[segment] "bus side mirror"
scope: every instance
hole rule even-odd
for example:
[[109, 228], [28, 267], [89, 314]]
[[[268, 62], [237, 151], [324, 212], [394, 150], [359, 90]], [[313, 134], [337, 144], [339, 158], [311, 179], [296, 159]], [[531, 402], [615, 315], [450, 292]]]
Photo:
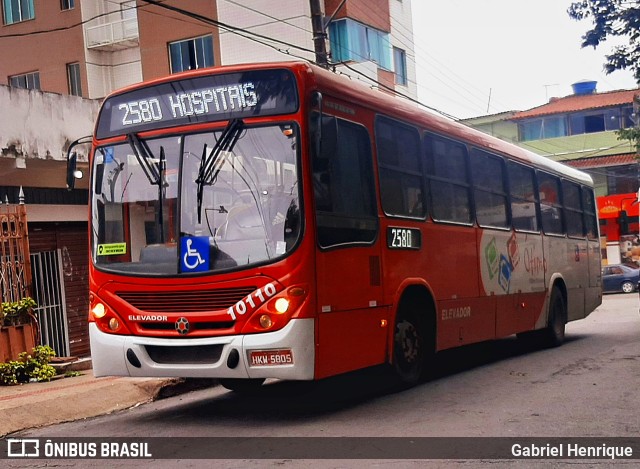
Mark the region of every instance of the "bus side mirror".
[[66, 180], [67, 190], [72, 191], [75, 186], [75, 180], [83, 177], [83, 172], [77, 169], [77, 152], [73, 151], [76, 145], [90, 143], [91, 136], [87, 136], [76, 140], [70, 144], [67, 153], [67, 157]]
[[75, 181], [79, 173], [82, 178], [82, 173], [77, 170], [77, 152], [70, 153], [67, 154], [67, 161], [66, 180], [67, 190], [72, 191], [75, 186]]

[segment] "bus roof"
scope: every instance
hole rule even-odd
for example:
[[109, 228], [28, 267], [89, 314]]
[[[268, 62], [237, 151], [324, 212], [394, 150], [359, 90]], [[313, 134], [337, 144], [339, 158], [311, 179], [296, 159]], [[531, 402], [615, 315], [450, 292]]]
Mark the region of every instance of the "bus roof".
[[363, 83], [359, 82], [304, 61], [289, 61], [286, 62], [249, 63], [194, 70], [167, 76], [132, 85], [111, 93], [105, 100], [117, 95], [145, 87], [187, 78], [204, 76], [212, 74], [248, 71], [262, 69], [284, 68], [292, 70], [308, 87], [319, 88], [337, 98], [341, 98], [382, 114], [410, 123], [424, 129], [511, 157], [522, 162], [545, 169], [580, 182], [591, 185], [593, 180], [587, 173], [555, 161], [467, 126], [423, 108], [418, 104], [382, 91], [374, 90]]
[[592, 185], [592, 178], [587, 173], [555, 161], [518, 146], [484, 133], [423, 108], [419, 105], [401, 97], [396, 97], [384, 92], [374, 90], [364, 84], [336, 74], [311, 64], [304, 64], [312, 73], [315, 83], [324, 90], [335, 93], [335, 97], [345, 96], [348, 100], [386, 115], [418, 126], [424, 129], [446, 136], [457, 139], [512, 157], [517, 160], [557, 173], [583, 183]]

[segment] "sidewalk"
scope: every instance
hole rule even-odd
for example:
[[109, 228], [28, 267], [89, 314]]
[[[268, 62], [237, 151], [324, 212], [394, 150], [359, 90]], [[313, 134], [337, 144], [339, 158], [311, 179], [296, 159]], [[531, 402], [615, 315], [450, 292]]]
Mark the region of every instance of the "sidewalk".
[[102, 415], [132, 407], [138, 404], [176, 395], [187, 391], [216, 385], [215, 380], [188, 380], [176, 378], [144, 378], [110, 377], [94, 378], [89, 361], [82, 371], [80, 376], [60, 378], [47, 382], [26, 384], [14, 386], [0, 386], [0, 437], [22, 430]]

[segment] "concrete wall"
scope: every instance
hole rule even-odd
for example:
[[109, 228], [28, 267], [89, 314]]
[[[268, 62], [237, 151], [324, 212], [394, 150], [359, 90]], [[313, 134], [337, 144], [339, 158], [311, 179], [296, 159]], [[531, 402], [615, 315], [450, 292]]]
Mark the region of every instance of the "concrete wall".
[[[312, 30], [310, 15], [310, 8], [308, 0], [246, 0], [234, 3], [223, 1], [218, 1], [218, 21], [232, 25], [269, 38], [274, 38], [300, 47], [310, 51], [314, 50]], [[221, 29], [220, 36], [221, 61], [222, 65], [250, 62], [261, 62], [295, 60], [300, 57], [310, 60], [315, 60], [315, 54], [264, 39], [258, 42]], [[289, 50], [292, 56], [284, 54], [275, 49]], [[273, 47], [262, 44], [263, 42], [272, 45]]]
[[415, 55], [415, 50], [412, 17], [411, 1], [407, 0], [400, 1], [396, 0], [389, 0], [389, 4], [391, 19], [391, 42], [393, 47], [397, 47], [404, 50], [406, 55], [407, 78], [408, 82], [406, 86], [395, 85], [397, 90], [402, 93], [415, 99], [418, 99], [417, 92], [417, 85]]
[[[66, 154], [69, 144], [78, 138], [92, 133], [100, 102], [81, 98], [38, 91], [17, 89], [0, 84], [0, 164], [1, 185], [61, 188], [65, 187]], [[88, 159], [88, 147], [78, 147], [79, 161], [86, 163]]]

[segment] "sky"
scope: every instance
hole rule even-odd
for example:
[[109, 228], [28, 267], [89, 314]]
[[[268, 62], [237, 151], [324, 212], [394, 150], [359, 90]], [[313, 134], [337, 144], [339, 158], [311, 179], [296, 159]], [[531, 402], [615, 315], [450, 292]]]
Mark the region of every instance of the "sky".
[[418, 95], [420, 102], [457, 118], [466, 118], [514, 110], [525, 110], [545, 104], [552, 97], [572, 95], [571, 84], [583, 80], [598, 81], [597, 92], [636, 88], [636, 84], [630, 71], [616, 71], [607, 76], [603, 70], [606, 55], [614, 45], [609, 41], [595, 49], [581, 49], [581, 38], [591, 26], [590, 20], [577, 21], [570, 18], [566, 12], [572, 0], [412, 0]]

